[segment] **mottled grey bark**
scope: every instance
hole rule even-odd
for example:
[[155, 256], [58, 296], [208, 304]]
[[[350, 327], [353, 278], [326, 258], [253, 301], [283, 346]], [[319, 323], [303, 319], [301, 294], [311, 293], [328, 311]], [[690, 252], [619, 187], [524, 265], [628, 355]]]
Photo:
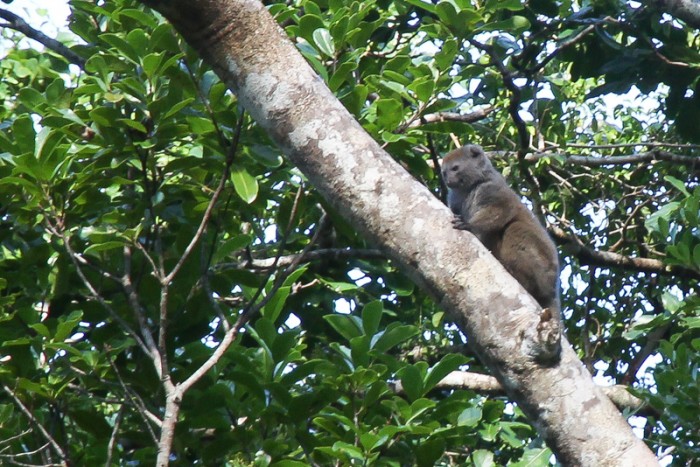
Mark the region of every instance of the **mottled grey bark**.
[[450, 211], [378, 146], [338, 101], [300, 55], [260, 2], [253, 0], [143, 0], [166, 17], [228, 85], [248, 111], [327, 200], [363, 235], [383, 250], [410, 277], [448, 311], [468, 337], [470, 343], [510, 395], [520, 405], [564, 465], [588, 466], [657, 466], [656, 459], [644, 443], [634, 435], [624, 419], [593, 381], [568, 343], [564, 341], [561, 362], [549, 368], [536, 364], [531, 356], [540, 314], [535, 302], [472, 235], [452, 228]]
[[647, 0], [647, 2], [653, 5], [658, 9], [667, 13], [683, 21], [690, 26], [694, 28], [700, 28], [700, 0]]

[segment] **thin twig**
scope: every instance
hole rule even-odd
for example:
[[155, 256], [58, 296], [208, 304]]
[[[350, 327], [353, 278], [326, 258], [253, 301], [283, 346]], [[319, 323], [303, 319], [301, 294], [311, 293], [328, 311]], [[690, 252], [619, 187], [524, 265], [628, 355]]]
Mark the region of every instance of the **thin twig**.
[[114, 425], [107, 447], [107, 457], [105, 463], [105, 467], [111, 467], [112, 463], [112, 458], [116, 442], [124, 412], [124, 405], [120, 406], [120, 407], [116, 417]]
[[150, 329], [146, 320], [146, 314], [139, 301], [137, 293], [133, 285], [131, 277], [131, 269], [132, 259], [131, 247], [124, 247], [124, 273], [122, 279], [122, 286], [127, 297], [128, 302], [132, 308], [140, 328], [143, 339], [143, 347], [145, 354], [150, 356], [154, 364], [154, 366], [159, 378], [163, 379], [163, 364], [161, 356]]
[[490, 106], [484, 108], [475, 110], [465, 114], [454, 112], [439, 112], [437, 113], [424, 115], [420, 119], [414, 120], [408, 125], [408, 128], [414, 128], [431, 123], [446, 122], [450, 122], [473, 123], [484, 119], [496, 109]]
[[169, 284], [173, 280], [188, 258], [201, 238], [211, 218], [212, 213], [217, 201], [221, 194], [229, 177], [230, 170], [238, 145], [244, 119], [243, 113], [240, 117], [236, 128], [234, 137], [229, 147], [223, 174], [219, 183], [206, 209], [199, 226], [195, 234], [178, 261], [169, 274], [163, 278], [163, 284]]
[[60, 458], [62, 462], [61, 465], [68, 467], [68, 457], [61, 447], [48, 432], [43, 426], [34, 416], [31, 412], [8, 386], [3, 384], [3, 389], [13, 400], [20, 409], [29, 419], [39, 431]]
[[523, 158], [529, 151], [530, 145], [530, 135], [527, 129], [527, 125], [519, 113], [519, 108], [522, 102], [521, 89], [515, 84], [513, 73], [506, 67], [504, 63], [498, 56], [494, 48], [487, 44], [483, 44], [473, 39], [468, 42], [478, 49], [484, 52], [490, 57], [491, 61], [496, 67], [501, 75], [505, 86], [510, 91], [508, 111], [516, 127], [518, 133], [519, 141], [517, 150], [519, 158]]
[[148, 355], [148, 348], [144, 342], [132, 327], [125, 321], [121, 317], [95, 288], [85, 274], [79, 263], [77, 254], [72, 248], [70, 244], [70, 240], [66, 233], [61, 226], [54, 226], [47, 222], [47, 228], [53, 234], [62, 239], [65, 248], [75, 268], [78, 275], [88, 291], [91, 297], [103, 306], [114, 320], [127, 331], [127, 332]]
[[264, 307], [280, 288], [286, 279], [297, 267], [301, 262], [308, 251], [316, 242], [320, 234], [323, 230], [328, 219], [327, 214], [324, 213], [314, 234], [310, 242], [304, 249], [281, 274], [279, 274], [269, 292], [256, 304], [252, 299], [248, 305], [240, 314], [235, 324], [230, 330], [225, 333], [224, 337], [211, 356], [194, 372], [184, 381], [178, 385], [178, 389], [182, 395], [216, 364], [235, 339], [243, 326], [256, 314]]
[[577, 34], [572, 37], [565, 40], [543, 59], [532, 68], [527, 70], [527, 73], [534, 74], [541, 70], [552, 60], [564, 50], [581, 41], [586, 36], [595, 29], [596, 25], [589, 25]]
[[160, 419], [148, 409], [138, 393], [132, 390], [123, 380], [118, 369], [112, 360], [108, 354], [107, 359], [120, 385], [127, 397], [130, 403], [137, 409], [136, 411], [142, 418], [147, 430], [156, 445], [158, 440], [148, 420], [159, 427], [163, 423]]

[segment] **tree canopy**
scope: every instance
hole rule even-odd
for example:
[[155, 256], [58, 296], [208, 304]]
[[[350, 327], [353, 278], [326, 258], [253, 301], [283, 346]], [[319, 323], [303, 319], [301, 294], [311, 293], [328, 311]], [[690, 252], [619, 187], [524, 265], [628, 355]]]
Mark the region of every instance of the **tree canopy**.
[[[553, 455], [519, 407], [506, 396], [441, 307], [310, 185], [210, 68], [158, 13], [133, 0], [72, 1], [68, 33], [49, 38], [3, 7], [0, 13], [4, 49], [0, 67], [0, 416], [0, 462], [35, 465], [151, 465], [162, 454], [169, 385], [185, 383], [165, 456], [173, 465], [550, 465]], [[587, 369], [608, 385], [622, 385], [622, 393], [609, 393], [654, 453], [668, 463], [687, 465], [699, 456], [700, 252], [698, 165], [700, 150], [700, 39], [694, 21], [659, 2], [451, 1], [266, 1], [267, 9], [325, 83], [370, 135], [441, 200], [446, 195], [437, 170], [440, 155], [454, 147], [453, 139], [482, 145], [560, 245], [562, 300], [567, 336]], [[397, 212], [411, 223], [410, 200], [398, 200]]]

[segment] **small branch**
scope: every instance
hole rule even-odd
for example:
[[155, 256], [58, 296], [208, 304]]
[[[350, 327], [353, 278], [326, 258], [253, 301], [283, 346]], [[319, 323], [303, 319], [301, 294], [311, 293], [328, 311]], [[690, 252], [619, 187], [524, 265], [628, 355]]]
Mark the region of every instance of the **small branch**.
[[566, 147], [588, 149], [596, 150], [601, 149], [614, 149], [634, 147], [663, 148], [692, 149], [700, 149], [700, 145], [696, 144], [670, 143], [664, 142], [638, 142], [634, 143], [628, 143], [606, 144], [597, 145], [574, 143], [568, 143], [561, 145], [551, 145], [555, 148]]
[[679, 155], [657, 149], [645, 153], [615, 156], [600, 157], [594, 156], [577, 156], [566, 153], [553, 153], [545, 152], [525, 155], [525, 160], [534, 161], [547, 157], [563, 157], [567, 163], [595, 167], [610, 165], [635, 164], [652, 162], [657, 161], [664, 161], [682, 164], [688, 164], [693, 167], [700, 166], [700, 157], [694, 156]]
[[129, 402], [136, 408], [136, 412], [141, 416], [148, 431], [154, 443], [157, 444], [158, 440], [149, 422], [149, 420], [157, 426], [160, 427], [162, 422], [158, 417], [148, 410], [145, 404], [139, 395], [126, 385], [121, 376], [118, 369], [108, 354], [106, 350], [103, 350], [113, 371]]
[[690, 279], [700, 280], [700, 271], [676, 265], [666, 265], [662, 261], [650, 258], [630, 257], [615, 253], [600, 251], [585, 246], [581, 240], [573, 236], [568, 234], [558, 227], [551, 226], [547, 229], [559, 243], [569, 250], [571, 255], [576, 256], [581, 264], [618, 268], [640, 272], [651, 273], [655, 273], [660, 275], [675, 276]]
[[211, 218], [212, 213], [217, 201], [220, 196], [229, 177], [230, 170], [238, 145], [244, 119], [244, 114], [241, 114], [235, 131], [234, 137], [228, 149], [227, 157], [223, 173], [220, 182], [212, 196], [203, 216], [198, 229], [177, 263], [173, 268], [170, 273], [162, 279], [164, 284], [170, 284], [192, 252], [202, 236]]
[[68, 61], [82, 68], [85, 66], [85, 60], [60, 42], [31, 27], [26, 21], [17, 15], [5, 9], [0, 9], [0, 17], [8, 21], [7, 23], [0, 24], [0, 27], [6, 27], [17, 31], [23, 34], [29, 38], [35, 40], [50, 50], [62, 56]]
[[[316, 242], [328, 219], [326, 214], [324, 213], [314, 234], [311, 240], [302, 253], [296, 256], [283, 273], [278, 276], [270, 290], [267, 294], [261, 301], [256, 303], [252, 300], [246, 309], [241, 312], [237, 321], [231, 329], [226, 332], [222, 341], [211, 356], [194, 372], [184, 381], [178, 385], [178, 389], [182, 395], [216, 364], [237, 336], [241, 328], [248, 322], [250, 318], [261, 310], [276, 293], [289, 275], [294, 271], [308, 252], [307, 249], [310, 249]], [[290, 224], [292, 217], [290, 216]]]
[[[435, 387], [436, 389], [459, 390], [469, 390], [488, 395], [501, 397], [507, 395], [495, 377], [483, 374], [464, 371], [453, 371], [441, 380]], [[645, 411], [650, 410], [645, 401], [630, 394], [627, 390], [627, 386], [621, 385], [615, 385], [613, 386], [600, 386], [602, 390], [620, 410], [627, 409], [635, 411]], [[403, 388], [400, 381], [396, 381], [391, 384], [395, 392], [402, 394]]]
[[482, 109], [478, 109], [466, 114], [464, 114], [453, 112], [440, 112], [423, 116], [419, 119], [413, 121], [406, 127], [411, 128], [416, 128], [422, 125], [433, 123], [444, 122], [448, 121], [466, 123], [473, 123], [484, 119], [496, 109], [490, 106]]
[[244, 268], [259, 269], [269, 269], [278, 266], [287, 267], [300, 257], [302, 262], [306, 262], [329, 259], [386, 259], [386, 255], [379, 250], [375, 249], [360, 249], [340, 248], [338, 249], [321, 249], [295, 254], [280, 256], [275, 264], [275, 258], [266, 258], [247, 260], [240, 263], [221, 263], [216, 266], [217, 269], [240, 269]]
[[112, 458], [116, 442], [124, 412], [124, 404], [119, 409], [116, 418], [112, 432], [107, 447], [107, 458], [105, 462], [105, 467], [111, 467], [112, 463]]
[[582, 345], [584, 352], [582, 359], [582, 361], [590, 373], [594, 375], [593, 358], [597, 346], [592, 346], [590, 336], [590, 322], [595, 319], [591, 311], [592, 306], [595, 295], [595, 288], [596, 280], [595, 276], [596, 272], [596, 268], [594, 265], [590, 270], [586, 300], [586, 308], [584, 312], [584, 321], [581, 334], [582, 336]]
[[433, 169], [435, 172], [439, 182], [440, 189], [439, 193], [440, 200], [445, 204], [447, 204], [447, 197], [448, 189], [443, 178], [442, 173], [440, 168], [440, 164], [438, 154], [433, 141], [432, 134], [428, 132], [426, 135], [427, 140], [427, 144], [431, 160], [433, 164]]
[[496, 67], [501, 75], [505, 86], [510, 92], [508, 111], [516, 127], [518, 133], [519, 141], [517, 150], [519, 158], [523, 158], [528, 152], [530, 148], [530, 136], [525, 122], [519, 114], [519, 108], [522, 102], [522, 97], [520, 88], [515, 84], [513, 73], [507, 68], [502, 60], [497, 55], [493, 47], [489, 45], [480, 43], [472, 39], [469, 42], [478, 49], [483, 51], [490, 57], [491, 61]]
[[579, 42], [587, 35], [595, 29], [596, 25], [589, 25], [573, 37], [565, 40], [558, 46], [539, 63], [536, 66], [526, 71], [530, 74], [534, 74], [542, 70], [545, 66], [565, 49]]
[[3, 389], [13, 400], [18, 407], [39, 431], [45, 439], [51, 446], [58, 456], [60, 457], [62, 466], [68, 466], [67, 458], [68, 459], [66, 454], [60, 446], [46, 430], [43, 426], [34, 416], [31, 412], [8, 386], [3, 384]]
[[[32, 432], [31, 428], [28, 429], [16, 435], [11, 436], [6, 438], [2, 440], [0, 440], [0, 446], [5, 445], [8, 445], [13, 442], [19, 439]], [[7, 446], [3, 449], [3, 450], [7, 449]]]
[[[645, 343], [632, 359], [625, 373], [620, 380], [622, 384], [626, 384], [631, 385], [636, 379], [638, 371], [650, 355], [658, 349], [659, 343], [662, 339], [667, 338], [667, 333], [674, 321], [669, 321], [664, 324], [648, 331]], [[652, 305], [656, 316], [660, 316], [665, 314], [666, 310], [658, 296], [658, 290], [654, 281], [648, 282], [648, 293], [649, 301]]]
[[128, 301], [134, 313], [143, 337], [142, 346], [146, 355], [150, 356], [159, 378], [163, 379], [163, 365], [160, 353], [154, 339], [146, 320], [146, 314], [139, 301], [137, 293], [133, 285], [131, 277], [131, 247], [124, 247], [124, 272], [121, 282]]
[[112, 307], [101, 295], [91, 283], [80, 266], [79, 255], [72, 249], [68, 236], [61, 226], [53, 226], [47, 222], [47, 227], [50, 232], [63, 240], [64, 247], [74, 266], [78, 275], [88, 291], [91, 297], [103, 306], [114, 320], [127, 331], [127, 332], [148, 355], [148, 348], [144, 342], [134, 330], [129, 325]]

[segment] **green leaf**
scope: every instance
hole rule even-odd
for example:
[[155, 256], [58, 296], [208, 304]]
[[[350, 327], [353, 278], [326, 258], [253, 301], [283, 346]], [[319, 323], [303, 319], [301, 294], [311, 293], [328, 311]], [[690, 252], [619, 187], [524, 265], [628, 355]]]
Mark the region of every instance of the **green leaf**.
[[123, 9], [119, 11], [119, 15], [128, 17], [136, 20], [151, 29], [155, 28], [159, 24], [154, 15], [145, 13], [146, 12], [136, 9]]
[[199, 135], [203, 135], [216, 132], [216, 128], [213, 123], [211, 119], [202, 117], [187, 116], [187, 122], [190, 127], [191, 131], [195, 134]]
[[434, 5], [425, 1], [421, 0], [405, 0], [405, 2], [412, 5], [417, 7], [430, 13], [435, 14], [436, 10]]
[[492, 452], [481, 449], [476, 451], [472, 454], [472, 458], [474, 462], [474, 467], [491, 467], [496, 465], [494, 462], [494, 455]]
[[267, 303], [263, 308], [261, 314], [272, 322], [275, 322], [279, 316], [290, 293], [291, 293], [291, 287], [280, 287], [273, 296]]
[[358, 317], [351, 315], [331, 314], [323, 317], [333, 328], [337, 332], [348, 341], [354, 338], [362, 335], [362, 323]]
[[353, 364], [357, 367], [369, 367], [370, 363], [370, 356], [369, 354], [371, 337], [366, 335], [361, 335], [350, 340], [351, 357]]
[[96, 254], [98, 253], [116, 249], [122, 248], [126, 245], [126, 241], [106, 241], [106, 242], [94, 244], [91, 245], [85, 249], [84, 254], [94, 256], [99, 258], [100, 255]]
[[417, 464], [418, 467], [433, 467], [443, 455], [445, 451], [445, 439], [441, 437], [432, 439], [419, 443], [414, 449], [416, 454]]
[[19, 90], [19, 98], [22, 103], [30, 109], [35, 110], [41, 109], [46, 103], [46, 100], [43, 94], [42, 94], [33, 88], [29, 87], [25, 87]]
[[515, 15], [506, 20], [488, 23], [476, 29], [480, 31], [509, 31], [515, 34], [516, 33], [530, 29], [531, 25], [527, 18], [519, 15]]
[[378, 333], [373, 337], [371, 347], [374, 350], [380, 352], [386, 352], [395, 346], [419, 334], [419, 330], [417, 327], [409, 325], [401, 325], [395, 322], [389, 325], [383, 332]]
[[325, 28], [325, 25], [322, 19], [318, 16], [311, 14], [306, 14], [299, 19], [299, 35], [305, 38], [308, 42], [313, 42], [313, 34], [316, 30]]
[[423, 395], [424, 391], [423, 390], [422, 376], [416, 365], [407, 365], [398, 374], [404, 391], [410, 401], [414, 401]]
[[436, 406], [436, 402], [430, 399], [420, 398], [413, 402], [410, 407], [411, 416], [407, 419], [407, 423], [411, 423], [415, 421], [419, 417], [429, 410]]
[[415, 92], [417, 98], [421, 101], [426, 102], [430, 100], [433, 95], [435, 84], [432, 77], [426, 77], [413, 81], [407, 88]]
[[377, 300], [378, 301], [373, 301], [364, 306], [362, 313], [362, 320], [364, 333], [371, 336], [377, 332], [383, 312], [383, 306], [382, 302]]
[[171, 117], [177, 113], [181, 110], [192, 105], [195, 100], [192, 96], [181, 101], [170, 107], [168, 111], [163, 115], [162, 119], [167, 119]]
[[431, 323], [433, 327], [438, 328], [442, 322], [442, 321], [444, 317], [445, 313], [441, 311], [434, 313], [431, 319]]
[[678, 179], [674, 177], [669, 175], [664, 175], [664, 179], [672, 185], [687, 197], [691, 196], [684, 183]]
[[231, 171], [231, 179], [234, 185], [234, 188], [239, 197], [248, 204], [251, 204], [257, 197], [259, 187], [256, 178], [249, 174], [249, 173], [245, 168], [237, 167]]
[[382, 127], [389, 129], [395, 128], [403, 120], [403, 106], [397, 99], [380, 99], [376, 102], [378, 122]]
[[164, 54], [162, 53], [152, 53], [145, 56], [142, 60], [142, 64], [144, 71], [149, 78], [153, 78], [158, 70], [163, 60]]
[[35, 323], [28, 326], [35, 331], [40, 335], [43, 337], [48, 338], [50, 337], [50, 331], [46, 325], [42, 323]]
[[53, 338], [54, 342], [62, 342], [70, 336], [73, 332], [75, 328], [80, 322], [83, 316], [83, 312], [76, 310], [70, 313], [70, 315], [60, 320]]
[[333, 40], [330, 33], [327, 29], [323, 28], [319, 28], [314, 31], [312, 35], [314, 42], [320, 51], [329, 57], [333, 57], [335, 54], [335, 49], [334, 45]]
[[135, 49], [126, 41], [120, 36], [116, 34], [108, 33], [104, 33], [99, 36], [101, 40], [112, 46], [118, 50], [122, 55], [130, 60], [134, 64], [139, 64], [139, 56]]
[[333, 444], [333, 450], [336, 452], [346, 454], [349, 458], [356, 459], [362, 462], [366, 459], [365, 458], [362, 452], [359, 448], [355, 446], [341, 441], [338, 441]]
[[520, 0], [491, 0], [486, 3], [485, 8], [492, 11], [505, 10], [518, 11], [523, 9], [523, 5]]
[[275, 462], [274, 462], [269, 466], [272, 467], [308, 467], [308, 463], [299, 461], [291, 460], [283, 460]]
[[334, 291], [340, 293], [355, 291], [359, 288], [356, 284], [352, 283], [332, 281], [322, 280], [323, 283], [329, 287]]
[[424, 383], [425, 390], [428, 391], [434, 387], [446, 376], [451, 372], [458, 369], [461, 365], [466, 363], [467, 359], [463, 355], [455, 354], [447, 354], [434, 366], [427, 373]]
[[385, 276], [386, 282], [388, 287], [389, 287], [399, 296], [405, 297], [413, 295], [415, 291], [415, 284], [403, 274], [399, 273], [390, 273]]
[[64, 136], [50, 128], [44, 126], [36, 136], [34, 155], [36, 159], [46, 159], [51, 156], [57, 144], [62, 140]]
[[462, 411], [458, 417], [457, 421], [457, 425], [459, 426], [476, 427], [482, 418], [482, 409], [478, 407], [471, 407]]
[[252, 240], [252, 236], [245, 234], [241, 234], [228, 239], [221, 245], [217, 249], [212, 258], [212, 265], [218, 264], [222, 260], [228, 257], [232, 253], [239, 251], [250, 244]]

